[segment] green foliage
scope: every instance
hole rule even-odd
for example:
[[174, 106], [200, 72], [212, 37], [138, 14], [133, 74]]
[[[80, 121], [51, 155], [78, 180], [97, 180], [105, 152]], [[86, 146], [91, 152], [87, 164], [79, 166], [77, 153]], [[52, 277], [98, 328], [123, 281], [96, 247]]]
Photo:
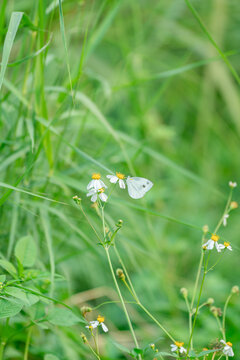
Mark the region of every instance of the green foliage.
[[36, 245], [32, 237], [30, 236], [25, 236], [18, 240], [16, 244], [15, 251], [15, 255], [16, 257], [23, 266], [24, 267], [30, 267], [34, 266], [36, 260], [37, 254], [37, 250]]
[[[207, 242], [223, 212], [228, 192], [228, 180], [236, 180], [239, 184], [239, 72], [239, 19], [240, 3], [235, 0], [108, 1], [56, 0], [2, 0], [0, 10], [0, 240], [0, 344], [0, 359], [49, 360], [93, 360], [98, 342], [101, 360], [132, 358], [146, 360], [176, 358], [176, 354], [169, 351], [172, 340], [157, 323], [164, 324], [172, 337], [189, 345], [189, 311], [179, 289], [186, 286], [191, 303], [200, 255], [203, 225], [208, 224]], [[240, 359], [236, 345], [239, 340], [240, 306], [238, 292], [231, 293], [232, 285], [239, 285], [239, 210], [229, 212], [228, 226], [219, 228], [220, 239], [232, 242], [233, 252], [226, 250], [220, 261], [217, 253], [212, 254], [209, 264], [210, 269], [217, 261], [217, 266], [207, 273], [193, 337], [194, 350], [190, 351], [189, 358], [219, 358], [221, 353], [214, 353], [223, 335], [219, 325], [223, 323], [224, 303], [229, 299], [225, 316], [226, 340], [232, 342], [236, 360]], [[100, 172], [110, 195], [112, 188], [105, 176], [116, 172], [149, 178], [155, 184], [142, 200], [132, 200], [125, 191], [116, 187], [105, 207], [105, 223], [104, 231], [100, 212], [86, 196], [86, 187], [93, 172]], [[120, 267], [124, 276], [116, 280], [122, 294], [138, 344], [134, 342], [104, 251], [108, 246], [114, 274]], [[98, 314], [104, 315], [110, 333], [103, 333], [101, 326], [93, 330], [96, 342], [86, 327], [90, 321], [96, 321]], [[233, 200], [239, 201], [239, 188], [234, 191]], [[76, 195], [81, 199], [77, 206], [71, 199]], [[206, 303], [209, 297], [215, 299], [213, 304]], [[131, 291], [124, 284], [123, 277]]]

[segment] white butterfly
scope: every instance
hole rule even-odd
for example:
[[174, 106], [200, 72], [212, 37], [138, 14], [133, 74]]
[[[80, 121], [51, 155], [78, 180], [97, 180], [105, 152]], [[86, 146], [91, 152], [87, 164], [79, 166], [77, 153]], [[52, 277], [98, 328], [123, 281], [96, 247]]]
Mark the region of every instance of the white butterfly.
[[133, 198], [134, 199], [139, 199], [143, 197], [146, 193], [147, 192], [152, 188], [153, 184], [150, 180], [144, 178], [138, 177], [130, 177], [128, 176], [126, 180], [129, 196]]

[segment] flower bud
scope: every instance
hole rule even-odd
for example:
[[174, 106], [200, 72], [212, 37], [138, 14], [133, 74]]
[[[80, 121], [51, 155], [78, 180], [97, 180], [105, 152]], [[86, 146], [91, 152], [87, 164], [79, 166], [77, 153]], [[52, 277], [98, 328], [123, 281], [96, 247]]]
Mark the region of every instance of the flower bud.
[[183, 287], [183, 288], [180, 289], [180, 292], [185, 299], [187, 298], [188, 294], [188, 290], [187, 289]]
[[125, 280], [125, 276], [123, 270], [119, 268], [119, 269], [116, 270], [116, 274], [118, 277], [120, 279], [124, 281]]
[[78, 205], [80, 205], [82, 200], [81, 197], [80, 199], [77, 195], [73, 197], [74, 202]]
[[81, 337], [84, 344], [87, 343], [87, 338], [84, 333], [81, 333]]
[[230, 204], [230, 209], [233, 210], [238, 208], [238, 203], [236, 201], [232, 201]]
[[204, 225], [202, 229], [204, 234], [208, 233], [209, 231], [209, 229], [208, 225]]
[[214, 299], [212, 298], [208, 298], [206, 302], [207, 305], [212, 305], [214, 303]]
[[222, 316], [222, 310], [221, 309], [214, 306], [213, 305], [210, 309], [210, 310], [213, 314], [215, 317], [219, 317]]
[[123, 224], [123, 220], [119, 219], [117, 223], [115, 225], [120, 228], [120, 226], [121, 228]]
[[153, 342], [151, 345], [150, 343], [150, 347], [154, 352], [155, 348], [155, 344]]
[[229, 181], [229, 186], [230, 188], [234, 188], [237, 187], [237, 183], [232, 181]]
[[232, 287], [231, 292], [234, 294], [239, 294], [239, 287], [236, 285]]
[[84, 307], [80, 307], [82, 308], [80, 309], [83, 316], [85, 317], [86, 313], [93, 311], [92, 310], [92, 308], [91, 307], [83, 306]]

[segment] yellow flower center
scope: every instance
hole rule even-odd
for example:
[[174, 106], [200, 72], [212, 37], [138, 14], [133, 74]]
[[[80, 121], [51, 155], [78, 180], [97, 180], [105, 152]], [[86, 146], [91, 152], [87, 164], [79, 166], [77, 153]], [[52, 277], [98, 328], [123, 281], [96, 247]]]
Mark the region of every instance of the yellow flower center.
[[218, 235], [214, 235], [214, 233], [211, 238], [213, 241], [217, 242], [219, 240], [219, 236]]
[[104, 321], [104, 317], [100, 315], [98, 315], [97, 320], [99, 323], [105, 322]]
[[232, 343], [230, 342], [226, 342], [227, 345], [231, 347], [232, 347]]
[[229, 242], [225, 242], [224, 240], [224, 246], [227, 247], [231, 244]]
[[116, 175], [118, 178], [123, 180], [125, 177], [125, 175], [119, 172], [116, 172]]
[[89, 330], [93, 330], [93, 326], [91, 324], [89, 327]]
[[179, 348], [183, 346], [184, 344], [184, 342], [181, 342], [175, 341], [175, 345], [179, 347]]
[[95, 180], [99, 180], [101, 177], [102, 176], [98, 173], [93, 173], [92, 175], [92, 179]]
[[99, 193], [103, 193], [105, 190], [106, 189], [102, 188], [98, 190]]

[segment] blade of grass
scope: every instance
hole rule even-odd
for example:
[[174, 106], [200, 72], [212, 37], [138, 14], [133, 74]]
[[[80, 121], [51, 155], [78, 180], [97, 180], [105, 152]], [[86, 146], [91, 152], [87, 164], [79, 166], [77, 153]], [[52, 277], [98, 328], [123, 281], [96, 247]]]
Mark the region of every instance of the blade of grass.
[[231, 72], [233, 76], [240, 86], [240, 78], [236, 71], [233, 67], [224, 53], [219, 47], [207, 29], [203, 22], [198, 13], [191, 3], [190, 0], [185, 0], [185, 2], [188, 7], [199, 24], [201, 28], [211, 43], [215, 48], [218, 52], [225, 63]]
[[54, 284], [55, 270], [55, 266], [54, 255], [52, 238], [51, 233], [50, 224], [48, 215], [48, 211], [46, 209], [40, 208], [41, 222], [42, 220], [43, 229], [45, 236], [49, 256], [50, 266], [50, 277], [51, 281], [50, 290], [49, 296], [52, 298], [54, 294]]
[[[68, 53], [66, 37], [65, 30], [64, 19], [62, 7], [62, 2], [63, 1], [59, 0], [59, 9], [60, 25], [60, 29], [65, 52], [66, 62], [68, 74], [70, 87], [71, 91], [72, 101], [74, 100], [74, 97], [72, 83], [70, 67], [69, 57]], [[74, 103], [73, 104], [74, 106]]]
[[7, 33], [5, 39], [3, 49], [2, 61], [1, 65], [0, 78], [0, 92], [1, 90], [5, 73], [7, 67], [8, 61], [13, 44], [17, 31], [23, 15], [23, 12], [13, 12], [11, 16], [11, 17]]

